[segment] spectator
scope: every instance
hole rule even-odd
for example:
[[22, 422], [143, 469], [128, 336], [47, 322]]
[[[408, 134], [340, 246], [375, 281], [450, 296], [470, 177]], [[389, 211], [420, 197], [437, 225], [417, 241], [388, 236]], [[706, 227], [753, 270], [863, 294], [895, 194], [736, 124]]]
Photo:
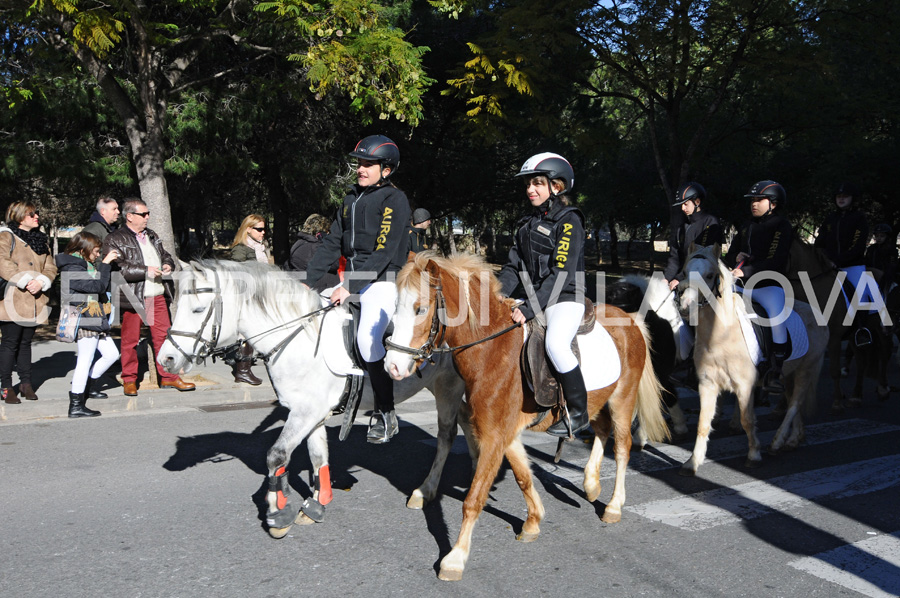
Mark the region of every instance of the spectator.
[[254, 260], [266, 264], [272, 263], [263, 239], [265, 235], [265, 222], [262, 216], [255, 214], [250, 214], [244, 219], [235, 236], [231, 246], [231, 260], [239, 262]]
[[[264, 264], [269, 264], [269, 255], [263, 241], [265, 233], [265, 225], [263, 217], [256, 214], [250, 214], [244, 219], [235, 236], [231, 248], [231, 260], [241, 262], [255, 260]], [[236, 383], [246, 383], [254, 386], [259, 385], [263, 382], [252, 371], [254, 349], [247, 343], [242, 341], [234, 352], [229, 352], [225, 359], [232, 367], [232, 374]]]
[[430, 226], [432, 221], [429, 211], [423, 208], [417, 208], [413, 213], [410, 227], [408, 231], [409, 235], [409, 252], [418, 253], [427, 249], [425, 242], [426, 231]]
[[31, 368], [32, 342], [36, 327], [47, 322], [50, 313], [48, 291], [58, 270], [50, 255], [47, 235], [39, 230], [39, 214], [34, 203], [19, 201], [11, 203], [6, 212], [6, 221], [9, 225], [0, 227], [0, 277], [7, 282], [3, 299], [0, 303], [0, 381], [0, 395], [7, 404], [17, 404], [21, 403], [12, 384], [12, 369], [15, 364], [20, 382], [19, 391], [27, 400], [38, 400], [32, 385]]
[[106, 239], [107, 235], [116, 228], [120, 213], [117, 201], [110, 197], [101, 197], [97, 202], [95, 211], [91, 216], [88, 224], [81, 231], [92, 234], [98, 238], [101, 243]]
[[[305, 221], [297, 240], [291, 248], [289, 259], [284, 268], [289, 271], [299, 271], [305, 273], [308, 265], [316, 251], [321, 245], [324, 237], [328, 232], [331, 226], [331, 220], [323, 215], [311, 214]], [[321, 290], [332, 288], [340, 283], [340, 279], [337, 273], [337, 262], [329, 270], [316, 284], [316, 290]]]
[[[131, 198], [124, 201], [122, 210], [126, 224], [109, 234], [103, 244], [101, 253], [104, 257], [113, 250], [119, 254], [115, 261], [126, 283], [114, 289], [115, 300], [122, 311], [121, 342], [122, 377], [125, 396], [137, 396], [138, 359], [136, 349], [139, 340], [142, 320], [150, 328], [153, 347], [158, 352], [171, 325], [166, 298], [172, 299], [172, 281], [164, 281], [162, 277], [171, 273], [175, 267], [174, 259], [164, 248], [158, 235], [146, 226], [150, 213], [145, 203], [139, 199]], [[178, 376], [167, 372], [157, 363], [160, 388], [175, 388], [181, 391], [195, 390], [195, 385], [184, 381]]]
[[[100, 391], [98, 379], [119, 359], [119, 352], [110, 334], [110, 321], [111, 306], [109, 298], [111, 262], [118, 258], [118, 252], [112, 249], [95, 268], [100, 253], [101, 243], [98, 237], [83, 230], [72, 238], [63, 252], [57, 255], [55, 259], [61, 275], [63, 303], [83, 307], [77, 333], [77, 357], [69, 394], [68, 417], [73, 418], [100, 416], [100, 412], [86, 407], [87, 398], [104, 399], [109, 395]], [[98, 348], [102, 357], [91, 368], [95, 354]]]

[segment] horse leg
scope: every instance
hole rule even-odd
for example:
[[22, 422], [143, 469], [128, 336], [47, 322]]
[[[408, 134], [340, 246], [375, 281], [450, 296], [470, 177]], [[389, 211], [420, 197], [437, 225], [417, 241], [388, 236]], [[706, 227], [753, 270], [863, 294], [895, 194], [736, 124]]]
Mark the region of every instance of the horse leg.
[[520, 533], [516, 536], [517, 540], [524, 542], [532, 542], [538, 538], [540, 531], [540, 525], [545, 513], [542, 501], [534, 485], [528, 457], [520, 439], [516, 438], [505, 451], [505, 455], [510, 465], [519, 486], [523, 493], [526, 502], [527, 516]]
[[[769, 454], [774, 455], [778, 453], [782, 448], [787, 448], [789, 441], [799, 442], [796, 436], [798, 428], [797, 422], [801, 417], [800, 412], [801, 402], [800, 397], [803, 396], [804, 390], [794, 385], [790, 385], [794, 388], [786, 388], [790, 398], [788, 407], [783, 420], [778, 429], [768, 450]], [[795, 445], [790, 448], [796, 448], [796, 443]]]
[[473, 481], [463, 505], [463, 518], [459, 535], [453, 549], [441, 560], [439, 578], [448, 581], [457, 581], [461, 579], [470, 551], [472, 534], [476, 523], [484, 507], [491, 487], [500, 467], [504, 451], [498, 438], [486, 439], [482, 438], [481, 449]]
[[584, 481], [583, 485], [588, 502], [595, 502], [601, 493], [600, 471], [606, 443], [609, 437], [612, 427], [612, 420], [608, 409], [602, 409], [591, 422], [595, 435], [589, 459], [584, 471]]
[[841, 339], [843, 332], [843, 328], [831, 326], [829, 328], [828, 354], [829, 372], [833, 385], [831, 413], [836, 414], [842, 413], [844, 409], [842, 392], [841, 387]]
[[461, 393], [451, 394], [443, 390], [438, 386], [435, 393], [435, 397], [438, 419], [437, 449], [434, 460], [428, 475], [419, 488], [414, 490], [407, 503], [407, 507], [411, 509], [422, 509], [424, 505], [435, 498], [443, 469], [450, 452], [457, 433], [457, 420], [461, 403]]
[[877, 326], [877, 340], [878, 346], [876, 350], [878, 356], [877, 363], [877, 378], [878, 382], [877, 395], [879, 401], [884, 401], [888, 399], [890, 394], [890, 387], [887, 378], [887, 368], [891, 353], [893, 349], [892, 338], [884, 330], [881, 326]]
[[[601, 519], [604, 523], [618, 523], [621, 519], [621, 510], [626, 499], [625, 484], [626, 471], [630, 456], [631, 442], [631, 414], [634, 410], [634, 402], [632, 398], [631, 409], [609, 406], [612, 413], [612, 428], [615, 436], [614, 445], [616, 468], [614, 491]], [[630, 393], [633, 398], [636, 393]]]
[[711, 424], [715, 415], [719, 387], [707, 378], [703, 377], [699, 382], [698, 387], [700, 402], [700, 410], [697, 433], [694, 450], [689, 460], [684, 463], [679, 471], [679, 475], [688, 476], [695, 475], [700, 465], [704, 462], [710, 433], [712, 428]]
[[287, 534], [294, 522], [297, 512], [290, 506], [290, 487], [288, 481], [288, 465], [290, 457], [294, 450], [318, 423], [312, 423], [298, 415], [298, 410], [292, 410], [289, 415], [280, 435], [267, 454], [267, 464], [269, 475], [269, 489], [266, 496], [268, 507], [266, 518], [269, 534], [274, 538], [282, 538]]
[[748, 456], [744, 466], [749, 467], [756, 467], [761, 463], [762, 459], [760, 451], [760, 444], [756, 432], [756, 418], [752, 399], [753, 383], [751, 382], [737, 388], [738, 405], [740, 410], [741, 424], [748, 438]]
[[[870, 350], [858, 347], [854, 351], [856, 359], [856, 376], [853, 391], [848, 403], [853, 407], [862, 407], [863, 387], [867, 362], [871, 357]], [[852, 337], [849, 343], [854, 343]]]
[[311, 483], [313, 490], [313, 495], [303, 503], [294, 523], [305, 525], [320, 522], [324, 519], [324, 506], [331, 502], [333, 497], [328, 460], [327, 434], [324, 424], [320, 424], [311, 433], [307, 439], [308, 450], [312, 466]]

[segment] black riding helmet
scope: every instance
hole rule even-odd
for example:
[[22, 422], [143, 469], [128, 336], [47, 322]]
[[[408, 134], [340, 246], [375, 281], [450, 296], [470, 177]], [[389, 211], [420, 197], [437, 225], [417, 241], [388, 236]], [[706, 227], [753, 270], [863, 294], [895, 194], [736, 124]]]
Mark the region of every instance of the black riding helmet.
[[859, 199], [861, 195], [861, 191], [859, 187], [853, 183], [849, 182], [842, 182], [837, 188], [833, 196], [844, 195], [851, 196], [855, 201]]
[[350, 157], [378, 162], [383, 167], [389, 167], [392, 171], [388, 176], [396, 171], [399, 166], [400, 160], [400, 153], [396, 144], [389, 138], [383, 135], [371, 135], [359, 141], [354, 150], [348, 154]]
[[893, 233], [892, 227], [886, 223], [879, 223], [873, 227], [873, 234], [882, 233], [891, 236]]
[[764, 180], [758, 182], [752, 186], [748, 193], [743, 197], [748, 198], [767, 198], [772, 206], [779, 206], [783, 208], [786, 201], [786, 190], [778, 183], [771, 180]]
[[675, 203], [672, 204], [672, 207], [676, 207], [680, 206], [686, 202], [692, 200], [697, 200], [704, 201], [706, 198], [706, 192], [703, 186], [696, 182], [687, 182], [678, 189], [675, 196]]
[[[516, 177], [526, 176], [541, 175], [547, 176], [549, 180], [558, 179], [564, 180], [566, 187], [563, 192], [571, 192], [574, 186], [574, 170], [568, 161], [560, 155], [553, 153], [546, 152], [534, 155], [527, 160], [522, 166]], [[556, 196], [551, 185], [550, 188], [552, 197]]]

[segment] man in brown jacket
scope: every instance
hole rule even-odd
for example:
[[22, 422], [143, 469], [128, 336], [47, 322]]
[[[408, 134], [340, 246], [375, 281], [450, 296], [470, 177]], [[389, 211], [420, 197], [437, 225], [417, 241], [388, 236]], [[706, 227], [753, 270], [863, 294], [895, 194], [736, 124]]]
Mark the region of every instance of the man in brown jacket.
[[[113, 280], [113, 302], [118, 305], [122, 315], [121, 332], [121, 358], [124, 395], [137, 396], [138, 360], [136, 350], [140, 337], [141, 323], [146, 323], [150, 329], [154, 352], [158, 352], [171, 325], [166, 298], [172, 299], [172, 286], [170, 280], [164, 281], [162, 277], [171, 273], [175, 265], [174, 259], [164, 248], [158, 235], [147, 227], [150, 213], [145, 203], [135, 198], [125, 199], [122, 210], [125, 220], [125, 225], [109, 234], [103, 244], [102, 255], [106, 255], [110, 250], [117, 250], [119, 255], [116, 261], [121, 276], [126, 284], [116, 285], [116, 276]], [[167, 372], [157, 364], [161, 387], [189, 391], [195, 389], [195, 385], [181, 380], [178, 376]]]

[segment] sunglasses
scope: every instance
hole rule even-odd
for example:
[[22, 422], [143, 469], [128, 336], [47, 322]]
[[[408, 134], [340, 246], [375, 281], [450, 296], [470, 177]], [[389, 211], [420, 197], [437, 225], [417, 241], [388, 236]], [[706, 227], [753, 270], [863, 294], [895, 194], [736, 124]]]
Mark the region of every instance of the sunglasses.
[[27, 213], [28, 218], [29, 217], [37, 217], [39, 216], [39, 212], [35, 211]]
[[146, 212], [135, 212], [131, 214], [133, 214], [140, 217], [149, 217], [150, 213], [149, 211], [144, 211]]
[[258, 232], [263, 232], [265, 231], [265, 227], [252, 227], [252, 229]]

